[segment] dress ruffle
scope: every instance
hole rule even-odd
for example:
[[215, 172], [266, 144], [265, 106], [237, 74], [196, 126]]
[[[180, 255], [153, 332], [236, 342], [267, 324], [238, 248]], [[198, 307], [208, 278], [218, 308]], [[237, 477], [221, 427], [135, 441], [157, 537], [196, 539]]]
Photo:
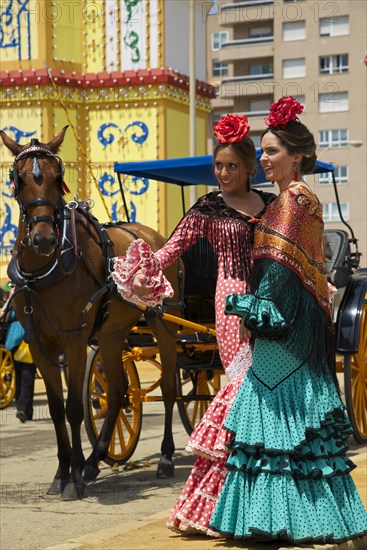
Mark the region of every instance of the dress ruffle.
[[210, 518], [214, 510], [228, 472], [225, 463], [229, 454], [228, 444], [231, 435], [223, 426], [228, 413], [250, 365], [252, 354], [251, 348], [247, 345], [241, 348], [229, 367], [236, 361], [241, 359], [242, 368], [236, 367], [235, 371], [237, 378], [230, 381], [217, 393], [201, 421], [191, 435], [186, 450], [198, 456], [180, 497], [176, 503], [170, 515], [167, 525], [171, 530], [187, 534], [207, 534], [214, 537], [218, 536], [208, 528]]
[[226, 464], [229, 472], [209, 525], [218, 534], [242, 539], [259, 537], [286, 540], [296, 543], [308, 541], [319, 542], [339, 542], [363, 536], [367, 531], [367, 516], [353, 481], [349, 473], [356, 466], [346, 455], [347, 448], [346, 441], [352, 430], [328, 370], [317, 372], [306, 363], [274, 389], [269, 389], [250, 370], [239, 391], [225, 423], [233, 435], [230, 445], [232, 451]]
[[171, 513], [167, 523], [167, 527], [176, 532], [188, 534], [207, 534], [208, 530], [208, 524], [215, 507], [218, 497], [222, 489], [227, 472], [225, 465], [225, 458], [220, 458], [214, 461], [209, 460], [199, 456], [196, 460], [194, 466], [186, 483], [182, 493]]
[[[162, 303], [163, 299], [172, 297], [174, 293], [171, 285], [161, 270], [159, 262], [155, 257], [149, 245], [141, 239], [137, 239], [132, 242], [127, 250], [126, 256], [114, 257], [114, 271], [112, 271], [111, 276], [117, 287], [118, 291], [124, 299], [131, 302], [148, 306], [155, 306]], [[138, 271], [142, 272], [148, 280], [151, 291], [149, 294], [142, 296], [134, 295], [133, 288], [134, 277]]]
[[[339, 441], [344, 441], [352, 431], [343, 406], [338, 395], [328, 370], [317, 372], [306, 363], [282, 382], [280, 386], [272, 390], [259, 381], [250, 368], [245, 382], [240, 389], [226, 420], [225, 427], [236, 435], [231, 443], [232, 448], [238, 444], [244, 443], [251, 448], [264, 448], [269, 451], [299, 452], [305, 443], [315, 438], [318, 433], [325, 441], [332, 437]], [[238, 419], [245, 419], [246, 421], [238, 422]], [[303, 398], [307, 395], [308, 399]]]
[[198, 425], [191, 434], [186, 450], [191, 453], [213, 460], [220, 458], [227, 457], [229, 453], [228, 445], [232, 435], [224, 427], [224, 423], [244, 378], [250, 367], [252, 359], [252, 349], [248, 344], [244, 344], [239, 350], [228, 367], [226, 374], [231, 371], [231, 377], [224, 387], [218, 391], [203, 417]]
[[241, 378], [228, 383], [218, 392], [210, 405], [201, 421], [192, 433], [186, 448], [188, 452], [205, 457], [210, 460], [214, 460], [218, 458], [227, 458], [229, 453], [228, 444], [232, 436], [223, 426], [229, 410], [242, 382]]
[[259, 298], [254, 295], [242, 295], [234, 294], [227, 297], [226, 306], [226, 313], [235, 315], [246, 316], [245, 326], [251, 331], [254, 332], [259, 336], [269, 336], [273, 338], [281, 337], [287, 335], [289, 331], [289, 327], [283, 317], [271, 301]]
[[[351, 476], [339, 476], [328, 479], [323, 478], [310, 482], [305, 479], [296, 480], [290, 476], [263, 474], [257, 476], [245, 475], [237, 471], [230, 471], [220, 497], [231, 502], [231, 512], [226, 514], [219, 506], [214, 512], [210, 524], [218, 534], [229, 535], [236, 539], [243, 539], [260, 537], [290, 541], [297, 544], [308, 541], [324, 543], [333, 542], [339, 543], [354, 538], [362, 537], [367, 532], [364, 509]], [[289, 506], [279, 506], [280, 497], [289, 502]]]

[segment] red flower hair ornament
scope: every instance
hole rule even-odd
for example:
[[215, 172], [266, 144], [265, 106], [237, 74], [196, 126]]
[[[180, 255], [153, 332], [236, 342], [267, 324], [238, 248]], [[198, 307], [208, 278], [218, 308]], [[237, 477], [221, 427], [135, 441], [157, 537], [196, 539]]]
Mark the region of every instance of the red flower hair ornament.
[[272, 104], [270, 108], [270, 112], [268, 116], [264, 119], [266, 124], [271, 127], [276, 129], [278, 128], [283, 129], [289, 121], [297, 120], [297, 115], [302, 113], [304, 107], [297, 101], [291, 96], [290, 96], [280, 98], [277, 102]]
[[214, 130], [214, 134], [217, 138], [220, 143], [235, 143], [241, 141], [246, 137], [249, 132], [250, 128], [247, 117], [244, 115], [237, 115], [227, 114], [221, 118], [218, 122], [216, 122], [213, 128]]

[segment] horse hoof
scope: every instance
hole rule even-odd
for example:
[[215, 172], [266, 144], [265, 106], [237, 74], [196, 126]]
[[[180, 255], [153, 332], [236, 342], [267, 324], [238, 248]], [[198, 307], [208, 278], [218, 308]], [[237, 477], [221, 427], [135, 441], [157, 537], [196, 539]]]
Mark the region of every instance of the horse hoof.
[[100, 468], [89, 465], [86, 465], [83, 472], [83, 477], [85, 481], [93, 481], [96, 479], [100, 472]]
[[51, 485], [48, 489], [46, 494], [49, 495], [57, 495], [61, 494], [61, 484], [58, 480], [58, 482], [53, 481]]
[[169, 459], [161, 459], [159, 463], [158, 464], [157, 473], [156, 477], [159, 479], [164, 479], [174, 477], [174, 466], [173, 462], [168, 460]]
[[81, 500], [84, 496], [85, 484], [81, 482], [77, 483], [68, 483], [62, 493], [61, 498], [62, 501], [66, 501]]
[[61, 481], [63, 480], [58, 479], [54, 479], [47, 491], [47, 495], [61, 495], [67, 484], [67, 480]]

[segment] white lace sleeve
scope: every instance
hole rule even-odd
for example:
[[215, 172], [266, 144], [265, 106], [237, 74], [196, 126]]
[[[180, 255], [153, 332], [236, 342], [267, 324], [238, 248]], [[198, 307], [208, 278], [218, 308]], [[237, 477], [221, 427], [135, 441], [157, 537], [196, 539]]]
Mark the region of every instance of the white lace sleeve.
[[[163, 299], [172, 297], [174, 293], [171, 284], [163, 274], [159, 262], [156, 258], [149, 245], [141, 239], [137, 239], [130, 244], [125, 256], [114, 257], [114, 271], [112, 271], [111, 276], [117, 287], [117, 289], [123, 298], [131, 302], [148, 306], [155, 306], [162, 303]], [[133, 280], [138, 270], [143, 272], [148, 280], [151, 292], [144, 296], [137, 296], [133, 291]]]

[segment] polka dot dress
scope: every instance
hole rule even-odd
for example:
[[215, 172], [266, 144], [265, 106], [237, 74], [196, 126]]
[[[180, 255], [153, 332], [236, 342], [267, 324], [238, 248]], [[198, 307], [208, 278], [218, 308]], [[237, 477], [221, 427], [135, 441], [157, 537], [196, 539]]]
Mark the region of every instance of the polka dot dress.
[[[346, 455], [346, 439], [352, 430], [327, 366], [316, 372], [306, 362], [301, 365], [286, 351], [282, 354], [282, 344], [257, 339], [253, 351], [253, 364], [239, 390], [224, 425], [233, 435], [230, 445], [232, 451], [227, 461], [228, 473], [209, 524], [216, 533], [241, 539], [262, 538], [286, 540], [297, 543], [307, 542], [338, 543], [367, 534], [367, 515], [350, 474], [354, 464]], [[286, 376], [279, 376], [281, 363]]]

